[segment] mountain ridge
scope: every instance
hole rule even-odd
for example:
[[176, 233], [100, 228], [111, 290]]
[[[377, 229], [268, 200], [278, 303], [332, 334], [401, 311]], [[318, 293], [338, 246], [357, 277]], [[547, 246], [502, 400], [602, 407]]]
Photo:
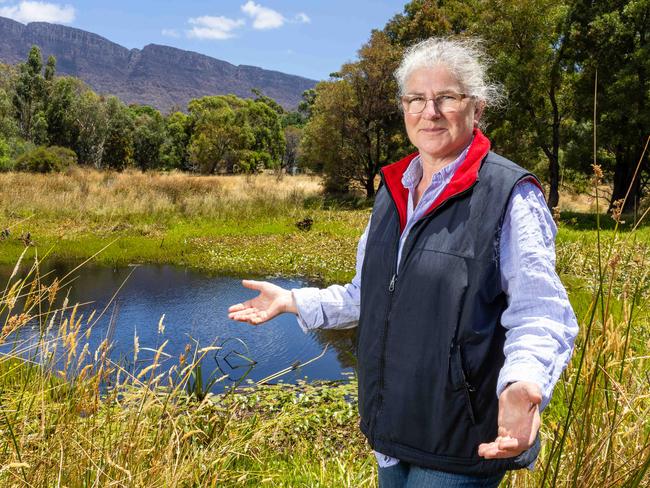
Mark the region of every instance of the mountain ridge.
[[287, 109], [295, 109], [300, 101], [302, 93], [316, 84], [315, 80], [249, 65], [237, 65], [202, 54], [160, 44], [150, 43], [141, 48], [127, 48], [97, 34], [77, 28], [43, 22], [25, 24], [0, 16], [0, 60], [6, 63], [15, 64], [24, 61], [32, 45], [38, 45], [42, 52], [44, 60], [51, 54], [57, 58], [57, 73], [79, 77], [98, 93], [116, 95], [124, 102], [150, 105], [164, 112], [176, 109], [185, 109], [189, 100], [207, 95], [234, 94], [243, 98], [250, 98], [254, 87]]

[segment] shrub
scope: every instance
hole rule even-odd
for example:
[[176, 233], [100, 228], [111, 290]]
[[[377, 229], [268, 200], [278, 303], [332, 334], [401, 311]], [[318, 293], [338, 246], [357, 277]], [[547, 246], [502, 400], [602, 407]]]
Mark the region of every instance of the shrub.
[[16, 164], [16, 170], [45, 173], [54, 172], [61, 172], [68, 168], [77, 164], [77, 156], [75, 152], [70, 149], [58, 146], [52, 146], [48, 147], [40, 146], [34, 149], [29, 151], [18, 157]]
[[13, 168], [14, 163], [11, 157], [10, 152], [10, 148], [8, 144], [5, 140], [0, 137], [0, 172], [11, 171]]

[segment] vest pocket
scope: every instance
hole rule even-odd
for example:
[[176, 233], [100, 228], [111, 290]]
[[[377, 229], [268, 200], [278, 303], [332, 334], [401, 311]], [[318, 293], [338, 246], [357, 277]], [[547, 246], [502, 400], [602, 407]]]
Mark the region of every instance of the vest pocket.
[[459, 345], [453, 344], [450, 353], [450, 373], [452, 389], [456, 392], [461, 392], [464, 398], [466, 409], [472, 424], [476, 426], [476, 418], [474, 408], [473, 408], [471, 395], [475, 390], [468, 381], [463, 365], [461, 350]]

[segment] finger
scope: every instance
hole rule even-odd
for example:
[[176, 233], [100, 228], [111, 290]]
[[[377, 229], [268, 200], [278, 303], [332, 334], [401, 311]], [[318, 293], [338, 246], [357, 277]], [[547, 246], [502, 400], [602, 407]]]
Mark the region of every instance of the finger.
[[503, 459], [515, 457], [519, 455], [522, 451], [500, 450], [497, 448], [482, 456], [486, 459]]
[[242, 280], [242, 285], [247, 288], [255, 290], [261, 291], [262, 287], [267, 283], [265, 282], [253, 280]]
[[497, 443], [499, 450], [504, 451], [509, 451], [520, 450], [520, 444], [518, 439], [511, 437], [503, 437], [499, 439], [498, 438]]
[[233, 314], [233, 320], [235, 320], [249, 323], [252, 325], [258, 325], [265, 322], [269, 319], [267, 311], [261, 311], [257, 309], [250, 309], [245, 311]]
[[481, 443], [478, 447], [478, 455], [482, 457], [485, 457], [488, 452], [493, 449], [492, 445], [493, 443]]
[[478, 448], [478, 455], [487, 459], [498, 459], [514, 457], [520, 454], [524, 450], [520, 449], [500, 449], [499, 445], [499, 441], [493, 442], [480, 444]]
[[240, 303], [233, 305], [228, 308], [229, 313], [241, 311], [246, 309], [250, 307], [250, 304], [247, 302], [243, 302], [245, 303]]
[[233, 320], [242, 321], [247, 321], [252, 317], [259, 313], [259, 310], [250, 308], [242, 311], [229, 314], [229, 318]]

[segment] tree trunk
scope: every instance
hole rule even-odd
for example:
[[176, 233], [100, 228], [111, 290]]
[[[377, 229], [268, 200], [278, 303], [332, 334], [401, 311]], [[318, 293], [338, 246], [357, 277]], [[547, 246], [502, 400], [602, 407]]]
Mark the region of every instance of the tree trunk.
[[552, 158], [549, 162], [549, 185], [550, 183], [549, 193], [547, 201], [547, 204], [550, 209], [557, 207], [559, 203], [559, 164], [557, 158]]
[[375, 194], [374, 179], [374, 175], [370, 176], [369, 174], [370, 177], [366, 179], [364, 186], [365, 186], [366, 193], [366, 197], [369, 199], [374, 198]]
[[623, 150], [617, 151], [615, 168], [614, 173], [613, 190], [609, 210], [611, 210], [615, 201], [624, 199], [630, 188], [629, 194], [622, 210], [623, 213], [631, 213], [634, 211], [635, 203], [639, 201], [641, 197], [641, 183], [640, 173], [632, 180], [638, 162], [637, 158], [633, 157], [634, 152], [628, 148]]

